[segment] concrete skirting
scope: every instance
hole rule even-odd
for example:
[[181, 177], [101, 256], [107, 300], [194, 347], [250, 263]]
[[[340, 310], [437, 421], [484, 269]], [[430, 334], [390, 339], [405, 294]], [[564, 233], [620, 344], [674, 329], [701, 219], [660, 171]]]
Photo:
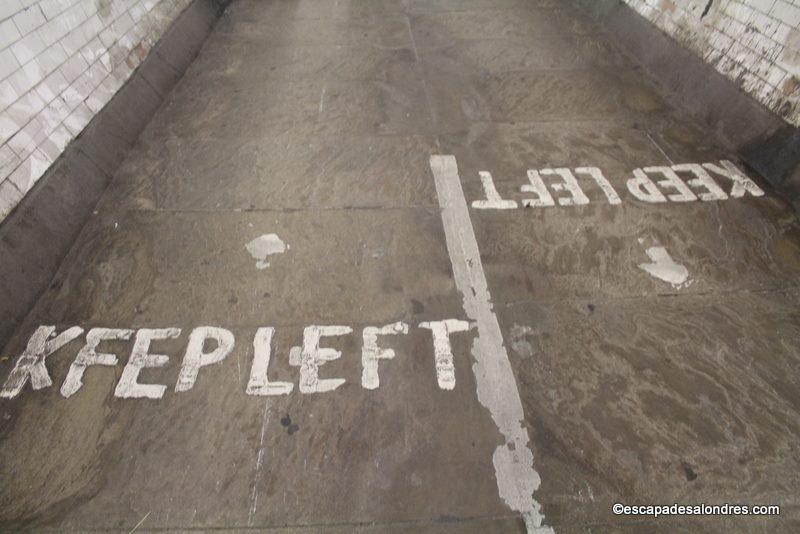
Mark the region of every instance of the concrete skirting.
[[796, 203], [800, 198], [800, 137], [797, 130], [740, 89], [735, 83], [716, 71], [714, 67], [672, 38], [620, 0], [572, 0], [578, 7], [600, 23], [615, 41], [665, 87], [678, 106], [687, 110], [732, 148], [738, 151], [744, 162], [765, 178], [779, 191]]
[[223, 0], [194, 0], [177, 18], [138, 68], [110, 101], [93, 119], [10, 214], [0, 223], [0, 348], [5, 344], [51, 281], [63, 259], [91, 214], [115, 171], [165, 98], [197, 54], [227, 2]]

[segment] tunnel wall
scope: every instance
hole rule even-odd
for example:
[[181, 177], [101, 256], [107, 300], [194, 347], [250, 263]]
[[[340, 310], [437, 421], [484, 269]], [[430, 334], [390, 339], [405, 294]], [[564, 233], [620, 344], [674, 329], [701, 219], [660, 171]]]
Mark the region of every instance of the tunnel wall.
[[117, 92], [191, 0], [1, 0], [0, 5], [0, 135], [0, 220], [4, 219], [62, 153], [70, 141], [77, 136]]
[[[0, 349], [50, 284], [59, 265], [87, 220], [91, 217], [97, 201], [106, 188], [113, 174], [153, 115], [196, 56], [226, 4], [226, 0], [126, 0], [125, 5], [152, 4], [149, 14], [161, 22], [145, 22], [143, 28], [154, 23], [162, 33], [159, 39], [152, 33], [126, 54], [124, 44], [113, 54], [113, 46], [106, 52], [109, 57], [120, 57], [127, 75], [125, 80], [111, 79], [108, 87], [120, 86], [113, 94], [95, 95], [99, 99], [109, 99], [95, 114], [85, 101], [88, 111], [78, 124], [86, 126], [69, 133], [75, 136], [52, 164], [42, 164], [35, 172], [44, 172], [38, 180], [30, 179], [29, 189], [0, 223]], [[109, 5], [108, 0], [95, 0], [94, 4]], [[164, 12], [155, 10], [163, 3]], [[4, 9], [8, 0], [0, 0]], [[130, 59], [135, 67], [125, 63]]]
[[[726, 6], [744, 18], [758, 18], [758, 11], [751, 7], [746, 12], [741, 2], [721, 0], [573, 0], [574, 4], [602, 25], [612, 42], [627, 52], [656, 81], [665, 89], [665, 94], [677, 106], [689, 112], [724, 144], [738, 153], [743, 163], [766, 179], [778, 193], [800, 210], [800, 128], [791, 122], [796, 119], [797, 89], [784, 81], [797, 79], [787, 71], [777, 91], [784, 92], [783, 103], [777, 112], [748, 90], [743, 69], [734, 79], [718, 67], [725, 62], [719, 52], [711, 51], [703, 44], [719, 31], [712, 23], [724, 26], [723, 20], [734, 20], [726, 14]], [[726, 48], [729, 55], [758, 33], [757, 26], [749, 25], [750, 29], [736, 36], [740, 44]], [[780, 63], [777, 57], [789, 57], [791, 49], [784, 46], [780, 55], [774, 52], [782, 46], [773, 41], [772, 56], [778, 73], [789, 63]], [[771, 28], [783, 28], [782, 33], [789, 35], [788, 44], [792, 42], [797, 26], [789, 28], [790, 18], [773, 23]], [[747, 4], [767, 6], [767, 12], [778, 13], [773, 9], [778, 3], [790, 5], [784, 0], [771, 0], [764, 2], [753, 0]], [[693, 33], [667, 21], [680, 18], [682, 27], [693, 27]], [[751, 59], [762, 52], [750, 50]]]
[[623, 0], [634, 10], [694, 53], [790, 124], [800, 125], [800, 0]]

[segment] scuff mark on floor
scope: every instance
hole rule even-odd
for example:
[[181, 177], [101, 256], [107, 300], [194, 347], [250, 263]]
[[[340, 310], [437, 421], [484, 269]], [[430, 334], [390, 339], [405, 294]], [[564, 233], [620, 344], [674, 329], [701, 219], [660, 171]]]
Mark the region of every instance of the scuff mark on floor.
[[532, 333], [532, 328], [528, 326], [523, 326], [518, 324], [514, 324], [511, 329], [511, 346], [515, 353], [522, 358], [531, 358], [533, 355], [533, 348], [530, 342], [525, 338]]
[[270, 418], [271, 411], [269, 403], [267, 401], [262, 419], [259, 448], [257, 456], [252, 490], [250, 498], [250, 503], [247, 526], [252, 526], [254, 516], [257, 511], [258, 490], [258, 486], [264, 460], [265, 448], [265, 439], [266, 431]]

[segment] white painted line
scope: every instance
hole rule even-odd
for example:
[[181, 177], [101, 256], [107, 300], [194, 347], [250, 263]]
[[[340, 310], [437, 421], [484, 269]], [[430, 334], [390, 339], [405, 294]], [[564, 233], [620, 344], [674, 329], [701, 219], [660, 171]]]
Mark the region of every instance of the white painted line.
[[539, 503], [534, 500], [533, 492], [537, 490], [541, 481], [533, 466], [533, 455], [529, 445], [529, 436], [524, 424], [523, 408], [498, 321], [493, 310], [476, 239], [469, 215], [454, 156], [436, 155], [430, 157], [430, 165], [433, 173], [444, 226], [447, 247], [453, 268], [455, 283], [462, 295], [465, 312], [477, 325], [478, 334], [473, 343], [472, 351], [479, 403], [488, 409], [505, 442], [497, 447], [492, 457], [500, 496], [511, 509], [523, 514], [528, 532], [554, 532], [544, 525]]
[[665, 158], [672, 165], [674, 165], [674, 162], [669, 156], [656, 141], [651, 135], [648, 131], [645, 131], [647, 137], [651, 142], [661, 153]]
[[151, 513], [151, 511], [149, 511], [143, 517], [129, 532], [129, 534], [133, 534], [144, 522], [149, 516]]
[[325, 85], [322, 89], [320, 97], [319, 105], [318, 110], [318, 120], [321, 120], [322, 115], [324, 107], [324, 103], [327, 86]]

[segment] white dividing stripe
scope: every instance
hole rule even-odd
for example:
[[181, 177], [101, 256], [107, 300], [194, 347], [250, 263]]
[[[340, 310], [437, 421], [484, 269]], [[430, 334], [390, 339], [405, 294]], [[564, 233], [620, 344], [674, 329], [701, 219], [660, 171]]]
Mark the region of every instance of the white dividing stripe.
[[472, 352], [474, 360], [473, 369], [476, 379], [478, 400], [490, 413], [505, 442], [497, 447], [492, 457], [500, 496], [512, 510], [522, 513], [529, 532], [553, 532], [551, 528], [544, 526], [539, 504], [533, 499], [533, 493], [540, 486], [540, 478], [533, 466], [533, 455], [529, 445], [529, 436], [524, 424], [523, 408], [498, 321], [493, 310], [477, 243], [471, 223], [454, 156], [434, 155], [430, 160], [440, 206], [448, 251], [451, 261], [456, 285], [462, 296], [466, 315], [477, 324], [478, 334], [473, 343]]

